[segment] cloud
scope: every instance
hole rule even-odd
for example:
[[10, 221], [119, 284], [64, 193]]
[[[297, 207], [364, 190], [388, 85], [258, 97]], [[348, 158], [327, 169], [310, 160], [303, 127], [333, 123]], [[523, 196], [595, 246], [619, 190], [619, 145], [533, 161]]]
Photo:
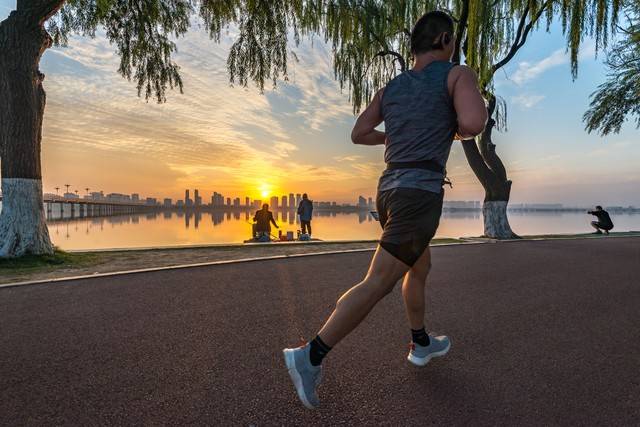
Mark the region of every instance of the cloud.
[[547, 57], [535, 63], [531, 63], [526, 61], [519, 62], [517, 69], [511, 78], [512, 81], [518, 85], [521, 85], [529, 81], [534, 79], [546, 71], [550, 69], [569, 62], [569, 59], [564, 49], [558, 49]]
[[552, 154], [554, 155], [550, 155], [543, 157], [540, 158], [539, 161], [544, 162], [549, 162], [561, 159], [561, 156], [558, 154]]
[[[43, 143], [49, 154], [53, 151], [59, 155], [84, 156], [86, 163], [98, 162], [106, 155], [126, 153], [128, 161], [140, 160], [139, 175], [145, 174], [150, 162], [165, 165], [167, 182], [161, 184], [174, 196], [182, 194], [181, 187], [197, 183], [204, 189], [212, 187], [211, 182], [216, 182], [216, 189], [252, 187], [267, 179], [273, 187], [284, 186], [292, 190], [303, 180], [313, 183], [358, 180], [357, 171], [333, 168], [334, 157], [354, 148], [342, 144], [343, 134], [347, 135], [353, 117], [347, 96], [341, 93], [338, 85], [332, 78], [330, 50], [321, 43], [301, 44], [297, 49], [298, 62], [289, 63], [289, 82], [280, 82], [276, 89], [266, 89], [264, 96], [253, 85], [246, 88], [230, 86], [226, 69], [226, 59], [233, 35], [227, 34], [219, 45], [210, 40], [205, 32], [195, 29], [177, 42], [179, 51], [174, 58], [181, 68], [185, 94], [173, 91], [167, 93], [168, 102], [160, 105], [137, 97], [135, 85], [117, 74], [119, 59], [102, 32], [96, 38], [72, 37], [68, 48], [48, 49], [42, 62], [48, 101], [45, 118]], [[148, 181], [131, 178], [128, 188], [109, 188], [109, 176], [94, 176], [95, 185], [110, 191], [145, 191], [135, 185]], [[43, 158], [47, 183], [61, 180], [59, 168], [48, 167], [49, 155]]]
[[[516, 71], [510, 79], [515, 83], [520, 86], [529, 81], [533, 80], [545, 72], [553, 68], [570, 63], [570, 55], [568, 50], [564, 49], [557, 49], [548, 56], [537, 62], [532, 63], [527, 61], [523, 61], [519, 62]], [[578, 56], [579, 61], [593, 60], [596, 56], [596, 45], [594, 39], [587, 39], [581, 46]]]
[[291, 153], [298, 150], [299, 148], [295, 145], [291, 143], [280, 141], [282, 142], [276, 142], [274, 146], [274, 150], [278, 156], [283, 157], [289, 157]]
[[516, 105], [520, 106], [523, 108], [528, 109], [533, 107], [546, 98], [544, 95], [526, 94], [521, 95], [513, 96], [511, 101]]
[[334, 157], [334, 160], [338, 162], [354, 162], [359, 161], [362, 157], [363, 156], [355, 155], [349, 155], [345, 156], [338, 156]]

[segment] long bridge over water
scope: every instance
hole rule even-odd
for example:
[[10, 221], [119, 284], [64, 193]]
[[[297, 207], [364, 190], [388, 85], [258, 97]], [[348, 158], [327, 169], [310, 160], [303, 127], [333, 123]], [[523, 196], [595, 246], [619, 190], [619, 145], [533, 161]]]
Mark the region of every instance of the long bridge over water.
[[[44, 197], [43, 201], [45, 205], [45, 209], [47, 213], [47, 217], [51, 217], [55, 208], [58, 207], [58, 211], [62, 212], [67, 205], [69, 208], [71, 218], [81, 217], [107, 216], [148, 212], [162, 209], [162, 205], [153, 205], [142, 203], [105, 200], [81, 199], [58, 197]], [[0, 196], [0, 203], [3, 199], [2, 194]]]

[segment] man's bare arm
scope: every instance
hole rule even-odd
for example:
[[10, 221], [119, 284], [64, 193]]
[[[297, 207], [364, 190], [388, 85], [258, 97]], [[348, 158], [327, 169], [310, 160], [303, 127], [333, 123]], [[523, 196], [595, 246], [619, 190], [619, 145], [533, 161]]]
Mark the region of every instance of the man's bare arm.
[[384, 145], [386, 140], [386, 136], [384, 132], [374, 129], [383, 121], [381, 105], [381, 101], [383, 90], [382, 88], [381, 90], [377, 92], [372, 101], [362, 114], [358, 117], [351, 134], [351, 139], [354, 144], [365, 145]]
[[485, 127], [488, 118], [486, 105], [478, 87], [478, 80], [475, 72], [467, 66], [457, 66], [452, 71], [455, 79], [452, 90], [453, 100], [458, 119], [458, 135], [463, 139], [470, 139], [482, 133]]

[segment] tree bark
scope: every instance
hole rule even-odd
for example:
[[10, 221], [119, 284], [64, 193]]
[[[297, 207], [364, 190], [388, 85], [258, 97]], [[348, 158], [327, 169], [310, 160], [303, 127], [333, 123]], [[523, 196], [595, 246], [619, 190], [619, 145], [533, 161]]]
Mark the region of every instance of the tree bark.
[[38, 68], [42, 54], [51, 44], [51, 38], [44, 29], [43, 20], [46, 16], [38, 9], [38, 16], [27, 13], [32, 9], [21, 10], [18, 3], [18, 11], [14, 11], [6, 20], [0, 23], [0, 155], [2, 162], [1, 172], [3, 196], [3, 207], [0, 217], [0, 257], [17, 257], [28, 253], [37, 254], [51, 254], [53, 250], [46, 225], [42, 194], [42, 183], [40, 155], [41, 151], [42, 127], [46, 98], [42, 83], [45, 77]]
[[484, 228], [484, 236], [497, 239], [511, 239], [519, 237], [512, 230], [508, 220], [507, 209], [512, 183], [507, 177], [506, 169], [495, 151], [495, 146], [492, 142], [492, 132], [496, 122], [492, 117], [495, 110], [495, 101], [489, 103], [489, 118], [486, 128], [480, 136], [478, 142], [474, 139], [462, 141], [463, 148], [468, 162], [472, 170], [485, 190], [485, 196], [483, 206]]

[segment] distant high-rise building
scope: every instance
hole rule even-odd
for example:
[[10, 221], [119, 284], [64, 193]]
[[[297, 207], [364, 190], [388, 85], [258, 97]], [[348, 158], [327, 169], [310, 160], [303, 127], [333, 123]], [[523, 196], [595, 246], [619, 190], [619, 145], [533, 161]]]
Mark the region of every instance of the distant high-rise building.
[[190, 207], [188, 206], [192, 206], [193, 202], [190, 198], [190, 191], [191, 190], [187, 189], [185, 191], [185, 206]]
[[166, 207], [172, 207], [172, 199], [170, 198], [165, 198], [163, 202], [163, 206]]
[[296, 196], [296, 201], [295, 205], [298, 206], [299, 206], [300, 203], [302, 199], [302, 195], [299, 193], [297, 193]]
[[276, 196], [272, 196], [270, 200], [270, 208], [273, 209], [277, 209], [278, 207], [278, 197]]
[[215, 192], [214, 192], [211, 203], [213, 207], [224, 207], [225, 203], [225, 200], [223, 195], [219, 193]]
[[372, 197], [369, 197], [368, 200], [368, 207], [369, 209], [373, 209], [374, 207], [374, 203]]
[[250, 202], [250, 197], [246, 196], [248, 197], [245, 197], [245, 206], [248, 207], [251, 205]]
[[176, 203], [176, 207], [179, 207], [180, 208], [184, 206], [184, 204], [183, 200], [177, 200]]
[[139, 194], [135, 193], [134, 193], [132, 194], [131, 195], [131, 201], [135, 203], [136, 203], [140, 202], [140, 198]]
[[231, 198], [229, 197], [227, 197], [226, 201], [227, 199], [227, 206], [231, 206], [232, 202], [231, 203]]
[[196, 189], [194, 191], [194, 205], [197, 206], [201, 206], [202, 202], [202, 201], [199, 195], [199, 191], [200, 190]]
[[155, 198], [147, 197], [146, 200], [146, 205], [150, 205], [153, 206], [157, 205], [157, 199]]
[[240, 199], [238, 196], [236, 199], [235, 197], [233, 204], [235, 208], [239, 208], [240, 206]]
[[293, 193], [289, 193], [289, 200], [288, 202], [289, 208], [295, 207], [296, 205], [295, 201], [295, 197]]
[[285, 209], [288, 207], [288, 200], [286, 195], [283, 195], [281, 199], [281, 206], [284, 210]]
[[360, 208], [367, 208], [367, 201], [363, 196], [359, 196], [357, 206]]

